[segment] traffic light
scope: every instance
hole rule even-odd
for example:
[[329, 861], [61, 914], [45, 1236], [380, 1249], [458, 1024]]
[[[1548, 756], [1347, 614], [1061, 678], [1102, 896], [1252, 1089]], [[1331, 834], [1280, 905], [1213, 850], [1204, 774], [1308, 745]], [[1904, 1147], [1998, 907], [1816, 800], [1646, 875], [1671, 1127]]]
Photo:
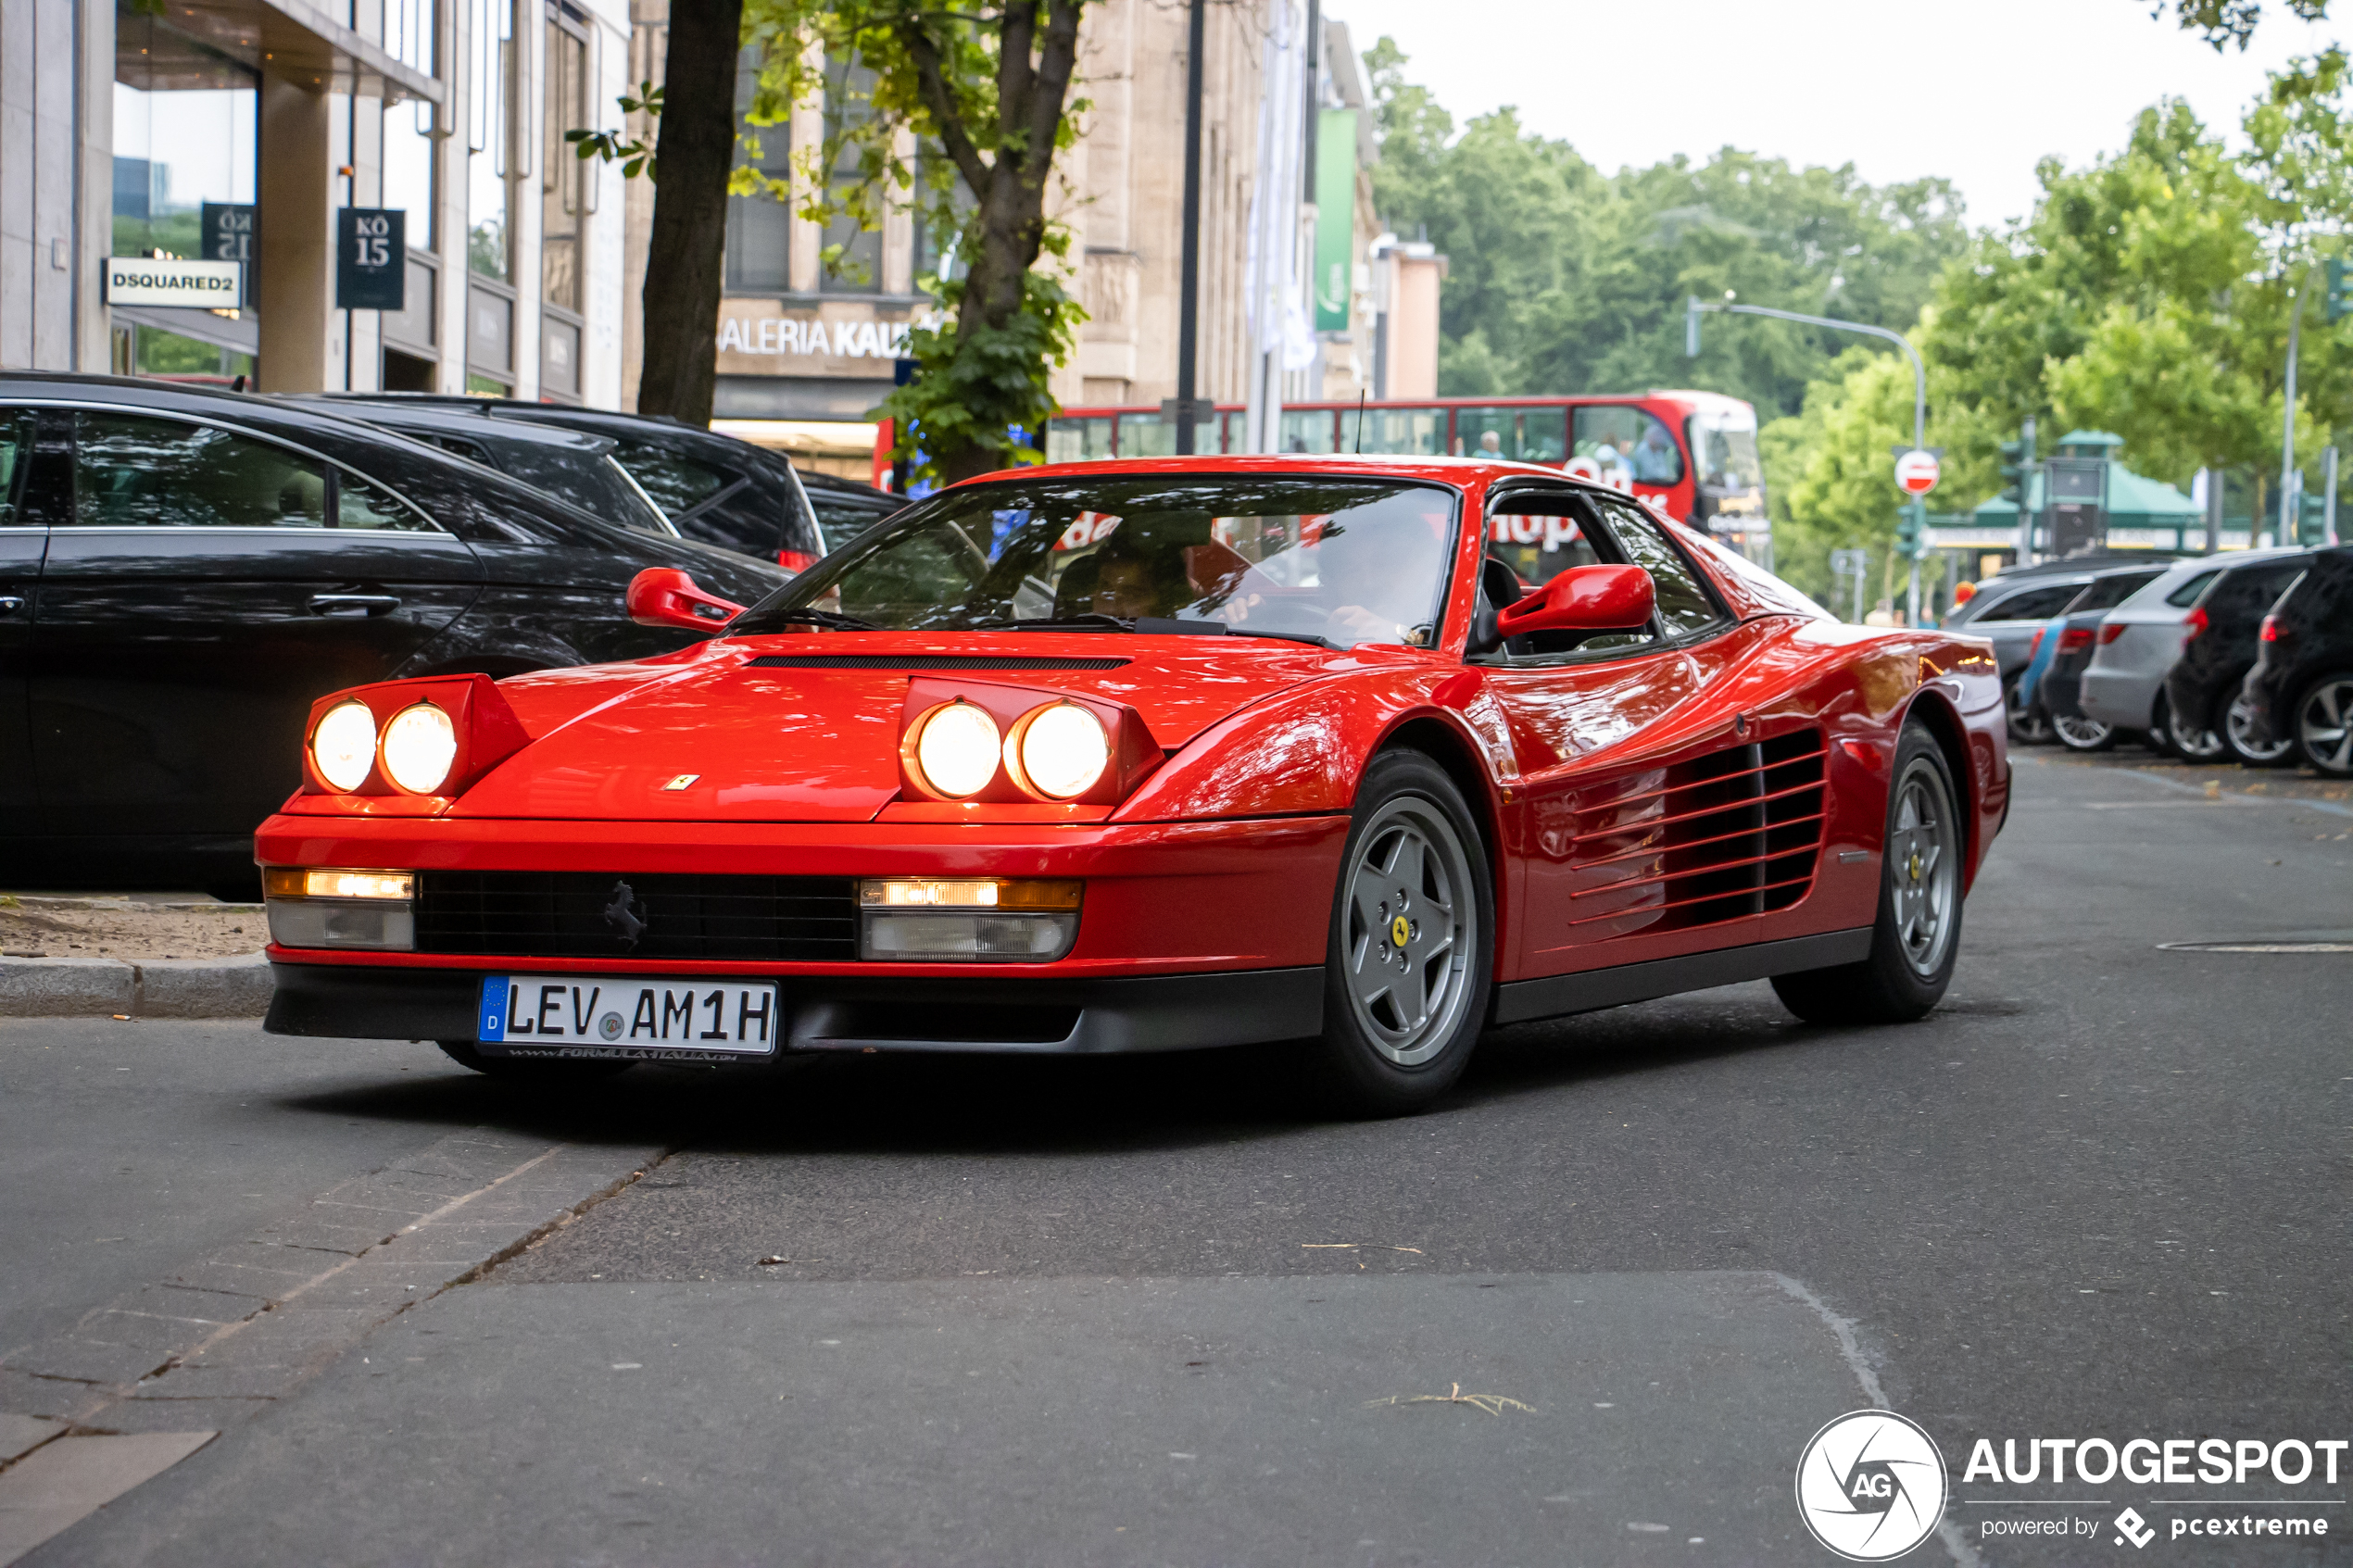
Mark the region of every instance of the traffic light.
[[1925, 502], [1914, 502], [1899, 509], [1895, 532], [1895, 557], [1902, 559], [1918, 559], [1923, 553], [1925, 527]]
[[2341, 259], [2329, 259], [2324, 264], [2326, 287], [2325, 297], [2325, 320], [2333, 323], [2348, 314], [2353, 314], [2353, 288], [2347, 288], [2348, 263]]
[[2035, 420], [2031, 417], [2022, 420], [2020, 439], [1997, 444], [2001, 458], [1999, 472], [2005, 483], [1999, 497], [2023, 512], [2027, 505], [2029, 478], [2035, 465]]

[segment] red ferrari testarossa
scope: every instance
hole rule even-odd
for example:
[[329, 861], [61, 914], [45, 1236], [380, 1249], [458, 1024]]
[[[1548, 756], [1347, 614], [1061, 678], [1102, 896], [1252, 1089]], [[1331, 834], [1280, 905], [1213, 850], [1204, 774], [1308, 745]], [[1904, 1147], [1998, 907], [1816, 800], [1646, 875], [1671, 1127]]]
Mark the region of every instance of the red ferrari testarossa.
[[738, 1062], [815, 1049], [1104, 1053], [1305, 1041], [1337, 1098], [1370, 1112], [1424, 1106], [1455, 1080], [1483, 1028], [1764, 977], [1811, 1021], [1905, 1021], [1933, 1008], [1953, 973], [1965, 894], [2008, 808], [2002, 699], [1989, 644], [1961, 635], [1849, 626], [1732, 552], [1609, 489], [1509, 462], [1294, 457], [1123, 461], [1027, 469], [955, 485], [893, 516], [749, 609], [711, 598], [675, 571], [643, 573], [629, 596], [638, 619], [711, 630], [711, 640], [674, 656], [507, 678], [440, 677], [365, 685], [321, 700], [308, 725], [305, 785], [259, 830], [277, 989], [267, 1026], [281, 1033], [435, 1040], [466, 1064], [521, 1076], [596, 1073], [636, 1060]]

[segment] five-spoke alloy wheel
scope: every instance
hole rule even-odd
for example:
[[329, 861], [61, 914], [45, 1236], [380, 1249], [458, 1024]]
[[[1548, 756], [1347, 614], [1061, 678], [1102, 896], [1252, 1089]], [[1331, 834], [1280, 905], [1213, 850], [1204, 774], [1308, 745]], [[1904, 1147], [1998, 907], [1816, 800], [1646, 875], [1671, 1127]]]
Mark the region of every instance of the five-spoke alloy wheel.
[[1485, 849], [1461, 794], [1441, 767], [1421, 752], [1400, 749], [1376, 756], [1361, 782], [1333, 908], [1320, 1058], [1322, 1086], [1347, 1109], [1361, 1114], [1392, 1114], [1422, 1108], [1441, 1094], [1461, 1073], [1483, 1024], [1492, 976], [1492, 890]]
[[2353, 776], [2353, 672], [2341, 672], [2324, 677], [2307, 689], [2296, 705], [2296, 742], [2308, 764], [2325, 774], [2339, 778]]

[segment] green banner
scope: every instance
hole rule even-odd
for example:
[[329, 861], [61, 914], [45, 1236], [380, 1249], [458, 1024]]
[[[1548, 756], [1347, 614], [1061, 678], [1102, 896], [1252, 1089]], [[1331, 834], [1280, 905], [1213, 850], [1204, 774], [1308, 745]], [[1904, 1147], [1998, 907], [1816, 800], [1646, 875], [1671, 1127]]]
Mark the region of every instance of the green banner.
[[1349, 329], [1353, 291], [1353, 232], [1357, 142], [1357, 109], [1327, 109], [1320, 111], [1314, 195], [1317, 209], [1313, 272], [1314, 326], [1316, 332], [1344, 332]]

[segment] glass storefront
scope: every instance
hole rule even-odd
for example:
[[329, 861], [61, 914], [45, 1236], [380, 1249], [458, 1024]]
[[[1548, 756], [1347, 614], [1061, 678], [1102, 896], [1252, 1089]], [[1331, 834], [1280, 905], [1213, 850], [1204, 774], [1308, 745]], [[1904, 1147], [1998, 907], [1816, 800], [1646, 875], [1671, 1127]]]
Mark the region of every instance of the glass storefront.
[[258, 80], [252, 71], [146, 14], [125, 7], [118, 14], [117, 70], [113, 92], [113, 255], [207, 258], [203, 229], [206, 206], [252, 207], [256, 191]]

